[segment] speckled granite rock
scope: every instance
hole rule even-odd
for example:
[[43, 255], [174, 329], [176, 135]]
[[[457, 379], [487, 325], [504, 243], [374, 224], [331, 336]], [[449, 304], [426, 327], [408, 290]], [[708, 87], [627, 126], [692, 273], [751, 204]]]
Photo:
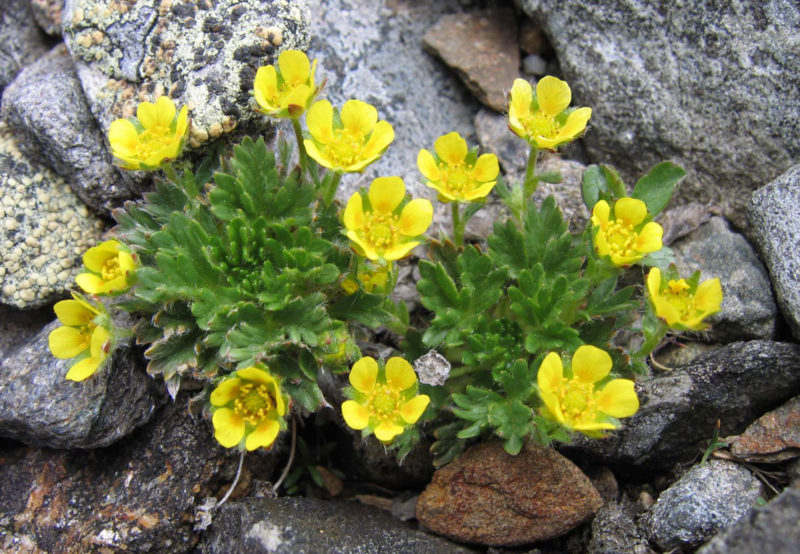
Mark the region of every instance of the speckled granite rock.
[[721, 282], [724, 296], [721, 311], [707, 320], [712, 326], [708, 333], [709, 339], [724, 342], [743, 340], [773, 338], [775, 333], [777, 308], [773, 299], [771, 286], [766, 270], [752, 247], [743, 236], [730, 230], [725, 220], [720, 217], [712, 217], [710, 221], [672, 245], [681, 275], [689, 275], [696, 270], [701, 270], [701, 280], [718, 277]]
[[41, 306], [64, 294], [72, 286], [72, 282], [80, 267], [82, 254], [101, 238], [102, 222], [90, 214], [63, 178], [46, 167], [27, 159], [19, 150], [17, 141], [4, 123], [0, 122], [0, 248], [3, 253], [0, 263], [0, 303], [22, 308], [31, 308]]
[[61, 36], [61, 25], [62, 13], [65, 0], [30, 0], [30, 2], [35, 20], [39, 25], [48, 35]]
[[314, 554], [324, 552], [372, 553], [395, 552], [424, 554], [467, 553], [471, 551], [442, 539], [412, 528], [378, 509], [350, 502], [323, 501], [310, 498], [253, 498], [225, 505], [215, 517], [214, 523], [200, 546], [200, 551], [206, 554]]
[[629, 502], [623, 501], [608, 503], [599, 510], [592, 521], [592, 535], [586, 549], [587, 554], [648, 554], [653, 552], [649, 547], [645, 532], [639, 528], [635, 519], [637, 515], [636, 506]]
[[651, 540], [665, 550], [669, 550], [680, 547], [689, 548], [698, 546], [719, 532], [730, 527], [746, 516], [764, 490], [760, 481], [742, 466], [728, 461], [712, 460], [707, 463], [694, 466], [674, 484], [660, 494], [658, 499], [644, 519], [644, 526], [648, 529]]
[[22, 441], [30, 445], [54, 448], [95, 448], [109, 445], [148, 421], [157, 407], [164, 401], [163, 392], [153, 379], [145, 373], [142, 357], [126, 344], [116, 350], [110, 366], [84, 382], [67, 381], [64, 377], [74, 361], [58, 359], [51, 355], [48, 346], [48, 334], [61, 324], [55, 321], [45, 327], [30, 341], [0, 363], [0, 436]]
[[794, 338], [800, 340], [800, 250], [798, 246], [800, 242], [800, 165], [796, 165], [788, 171], [752, 195], [747, 211], [755, 246], [760, 252], [770, 274], [779, 306], [790, 327]]
[[594, 109], [585, 140], [592, 161], [610, 163], [636, 178], [660, 160], [670, 159], [687, 168], [688, 175], [677, 191], [678, 202], [718, 202], [729, 220], [739, 227], [746, 226], [745, 209], [750, 192], [786, 170], [800, 155], [800, 103], [793, 101], [800, 86], [800, 38], [796, 30], [800, 24], [800, 4], [791, 0], [678, 1], [666, 3], [661, 0], [516, 0], [522, 10], [543, 27], [556, 52], [564, 77], [571, 85], [576, 103]]
[[47, 51], [48, 47], [45, 36], [35, 23], [31, 9], [30, 0], [4, 0], [0, 5], [0, 50], [0, 92], [24, 66], [32, 62]]
[[105, 133], [113, 119], [132, 116], [139, 102], [165, 94], [190, 107], [189, 145], [195, 147], [242, 126], [256, 132], [266, 130], [266, 120], [251, 108], [249, 95], [256, 69], [275, 60], [280, 49], [305, 49], [308, 39], [307, 29], [308, 11], [305, 1], [273, 0], [141, 0], [137, 2], [114, 0], [66, 0], [62, 24], [65, 40], [78, 67], [78, 73], [92, 110]]
[[133, 189], [121, 179], [105, 146], [106, 139], [97, 127], [84, 95], [72, 60], [63, 43], [20, 72], [2, 94], [2, 115], [18, 136], [25, 137], [17, 142], [26, 155], [44, 163], [69, 180], [71, 186], [84, 202], [98, 212], [109, 212], [142, 190]]

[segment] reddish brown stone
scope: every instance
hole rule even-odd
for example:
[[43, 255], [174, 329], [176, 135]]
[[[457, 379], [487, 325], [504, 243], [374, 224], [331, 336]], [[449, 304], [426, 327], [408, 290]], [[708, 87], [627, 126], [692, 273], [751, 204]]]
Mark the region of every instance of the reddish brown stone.
[[602, 506], [602, 499], [587, 477], [570, 461], [554, 450], [531, 443], [525, 446], [518, 456], [512, 456], [506, 453], [499, 442], [477, 444], [468, 450], [454, 462], [436, 472], [431, 483], [420, 496], [417, 505], [417, 518], [421, 524], [436, 533], [458, 541], [494, 546], [512, 546], [550, 539], [564, 534], [592, 516]]
[[505, 91], [510, 89], [514, 80], [519, 75], [519, 46], [517, 40], [517, 24], [513, 11], [509, 9], [497, 9], [444, 16], [423, 36], [423, 45], [426, 50], [439, 57], [449, 66], [457, 72], [465, 84], [481, 102], [497, 111], [504, 111], [506, 107]]
[[735, 440], [731, 447], [731, 453], [737, 457], [754, 461], [778, 461], [793, 458], [800, 456], [800, 395], [790, 400], [780, 407], [762, 416], [747, 428], [744, 433]]

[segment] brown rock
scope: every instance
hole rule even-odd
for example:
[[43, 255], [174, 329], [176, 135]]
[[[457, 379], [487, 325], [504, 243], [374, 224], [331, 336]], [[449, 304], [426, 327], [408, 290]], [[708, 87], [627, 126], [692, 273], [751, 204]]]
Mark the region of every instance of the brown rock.
[[523, 18], [520, 24], [519, 33], [519, 46], [521, 50], [527, 54], [544, 54], [552, 49], [541, 27], [528, 18]]
[[800, 456], [800, 396], [797, 396], [778, 408], [762, 416], [747, 428], [744, 433], [735, 440], [731, 447], [731, 453], [737, 457], [755, 461], [779, 461], [794, 458]]
[[452, 463], [436, 472], [431, 483], [421, 495], [417, 504], [417, 517], [420, 523], [432, 531], [458, 541], [495, 546], [512, 546], [550, 539], [565, 534], [593, 515], [602, 506], [602, 498], [586, 476], [571, 462], [553, 449], [530, 443], [515, 457], [504, 452], [500, 442], [476, 444]]
[[457, 72], [466, 85], [481, 102], [497, 111], [504, 111], [506, 106], [505, 91], [510, 89], [514, 79], [518, 76], [520, 62], [516, 20], [513, 11], [509, 9], [492, 10], [448, 15], [441, 18], [423, 37], [423, 47], [429, 52], [439, 57], [449, 66]]

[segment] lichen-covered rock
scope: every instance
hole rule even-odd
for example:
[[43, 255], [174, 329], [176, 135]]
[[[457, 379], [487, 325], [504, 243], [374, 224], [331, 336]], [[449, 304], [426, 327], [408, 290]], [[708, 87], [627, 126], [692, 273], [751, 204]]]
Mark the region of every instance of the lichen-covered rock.
[[778, 408], [763, 415], [746, 429], [744, 433], [733, 440], [731, 446], [731, 453], [738, 458], [750, 461], [775, 461], [800, 457], [800, 396], [797, 396]]
[[48, 35], [61, 36], [61, 22], [63, 9], [65, 0], [30, 0], [30, 2], [35, 20]]
[[747, 214], [751, 227], [754, 242], [762, 257], [770, 274], [780, 309], [787, 321], [795, 338], [800, 340], [800, 250], [797, 246], [800, 242], [800, 165], [796, 165], [788, 171], [753, 194], [747, 209]]
[[258, 133], [266, 128], [266, 120], [251, 108], [249, 95], [257, 67], [275, 62], [279, 49], [305, 49], [308, 39], [307, 29], [308, 11], [305, 1], [273, 0], [140, 0], [136, 2], [113, 0], [66, 0], [62, 24], [65, 40], [78, 67], [78, 73], [92, 109], [105, 133], [113, 119], [132, 116], [139, 101], [152, 101], [165, 94], [190, 107], [189, 145], [196, 147], [242, 126]]
[[100, 239], [103, 225], [100, 220], [91, 215], [63, 178], [48, 168], [27, 158], [20, 152], [17, 140], [4, 122], [0, 121], [0, 249], [0, 303], [22, 308], [31, 308], [41, 306], [64, 294], [72, 286], [72, 282], [80, 267], [82, 254]]
[[215, 516], [214, 524], [200, 546], [200, 551], [206, 554], [248, 554], [252, 553], [289, 554], [311, 554], [325, 552], [350, 552], [365, 553], [396, 552], [426, 554], [467, 553], [471, 551], [439, 538], [409, 527], [381, 510], [350, 502], [337, 502], [317, 500], [312, 498], [251, 498], [246, 500], [227, 504]]
[[611, 502], [602, 507], [597, 513], [592, 521], [591, 530], [591, 538], [586, 550], [590, 554], [647, 554], [654, 552], [649, 548], [647, 538], [643, 530], [637, 524], [635, 519], [637, 515], [635, 506], [624, 500], [619, 502]]
[[512, 546], [550, 539], [563, 535], [593, 515], [602, 506], [602, 498], [578, 467], [554, 450], [531, 443], [526, 444], [516, 457], [505, 452], [498, 441], [478, 443], [466, 451], [458, 458], [435, 473], [432, 481], [420, 496], [417, 505], [417, 518], [422, 525], [436, 533], [458, 541], [495, 546]]
[[743, 236], [730, 230], [724, 219], [720, 217], [712, 217], [708, 222], [672, 246], [681, 275], [689, 275], [696, 270], [701, 270], [701, 281], [715, 277], [720, 279], [724, 295], [721, 311], [706, 320], [712, 326], [707, 336], [712, 340], [727, 342], [738, 340], [769, 339], [774, 337], [776, 324], [777, 308], [773, 299], [770, 282], [766, 270], [752, 247]]
[[48, 334], [61, 324], [55, 321], [45, 327], [30, 341], [0, 363], [0, 436], [21, 441], [29, 445], [53, 448], [95, 448], [112, 444], [149, 420], [155, 410], [163, 401], [163, 395], [151, 377], [146, 374], [141, 356], [126, 343], [116, 349], [109, 367], [83, 382], [66, 381], [65, 376], [69, 367], [75, 361], [56, 359], [50, 352], [48, 346]]
[[746, 516], [755, 505], [763, 489], [760, 481], [741, 465], [725, 461], [713, 460], [708, 463], [694, 466], [674, 484], [660, 494], [658, 499], [644, 519], [644, 526], [648, 529], [651, 540], [665, 550], [670, 550], [678, 547], [689, 548], [698, 546], [719, 532], [730, 527]]
[[517, 23], [512, 9], [497, 9], [445, 15], [427, 31], [423, 38], [423, 45], [426, 50], [439, 57], [460, 76], [465, 84], [482, 103], [499, 112], [506, 110], [506, 92], [519, 74], [520, 57], [517, 36]]
[[769, 0], [764, 2], [703, 0], [666, 4], [661, 0], [517, 0], [518, 5], [543, 28], [551, 40], [565, 78], [571, 85], [578, 104], [593, 107], [590, 132], [584, 137], [591, 159], [616, 166], [635, 179], [658, 162], [669, 158], [688, 169], [688, 176], [675, 195], [680, 202], [715, 202], [722, 206], [725, 216], [738, 227], [746, 226], [744, 211], [750, 192], [785, 171], [800, 155], [800, 103], [794, 101], [793, 91], [800, 89], [800, 40], [796, 31], [800, 23], [800, 4], [787, 0]]
[[0, 92], [9, 83], [22, 68], [46, 52], [48, 48], [45, 36], [37, 26], [31, 11], [30, 0], [4, 0], [0, 5], [0, 50]]
[[140, 191], [131, 189], [120, 177], [105, 146], [105, 138], [95, 123], [82, 89], [72, 60], [63, 44], [24, 69], [3, 92], [2, 115], [20, 138], [17, 143], [27, 156], [43, 162], [69, 181], [73, 189], [87, 205], [100, 212], [109, 212]]
[[800, 393], [800, 348], [797, 344], [759, 340], [730, 344], [702, 355], [688, 366], [676, 368], [667, 374], [643, 381], [636, 385], [641, 407], [635, 415], [624, 420], [621, 428], [602, 440], [587, 439], [577, 435], [567, 450], [574, 449], [601, 457], [606, 463], [636, 466], [646, 469], [670, 469], [675, 463], [689, 461], [707, 446], [716, 424], [720, 419], [722, 436], [739, 433], [760, 415]]

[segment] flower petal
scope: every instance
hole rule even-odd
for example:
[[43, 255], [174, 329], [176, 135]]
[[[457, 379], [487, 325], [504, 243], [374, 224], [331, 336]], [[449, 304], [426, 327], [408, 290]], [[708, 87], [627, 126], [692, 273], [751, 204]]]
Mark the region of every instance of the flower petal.
[[594, 226], [603, 228], [609, 223], [610, 208], [609, 204], [604, 200], [599, 200], [593, 207], [591, 220]]
[[470, 201], [486, 197], [490, 193], [494, 187], [497, 181], [489, 181], [491, 182], [484, 183], [480, 186], [464, 194], [464, 200]]
[[436, 152], [440, 159], [451, 165], [455, 165], [463, 163], [468, 153], [468, 148], [465, 140], [456, 132], [451, 132], [436, 139], [434, 146]]
[[111, 146], [113, 155], [118, 157], [123, 156], [131, 156], [136, 154], [136, 148], [139, 143], [139, 136], [136, 128], [131, 121], [124, 119], [117, 119], [110, 124], [108, 135], [109, 143]]
[[660, 295], [661, 279], [661, 272], [659, 268], [653, 267], [649, 272], [646, 279], [646, 284], [648, 295], [651, 300], [659, 296]]
[[312, 140], [304, 139], [304, 145], [306, 149], [307, 154], [318, 163], [324, 167], [330, 169], [334, 169], [333, 165], [317, 147]]
[[[322, 144], [329, 144], [333, 139], [333, 108], [330, 102], [326, 100], [321, 100], [316, 102], [310, 107], [306, 116], [306, 124], [309, 132], [316, 141]], [[308, 141], [304, 141], [308, 149]]]
[[273, 99], [278, 95], [277, 71], [273, 65], [259, 67], [254, 80], [254, 96], [257, 103], [263, 110], [268, 112], [273, 111], [278, 107], [273, 104]]
[[393, 389], [399, 391], [405, 390], [413, 386], [417, 381], [417, 376], [409, 362], [400, 357], [392, 357], [386, 362], [385, 371], [387, 385]]
[[478, 159], [472, 172], [472, 177], [479, 182], [486, 182], [495, 180], [499, 173], [499, 166], [497, 157], [493, 154], [483, 154]]
[[358, 430], [364, 429], [368, 426], [370, 414], [368, 409], [365, 407], [352, 400], [343, 401], [341, 408], [343, 417], [347, 425], [352, 428]]
[[343, 127], [358, 137], [366, 137], [375, 127], [378, 120], [378, 114], [375, 107], [365, 102], [358, 100], [349, 100], [343, 104], [341, 112], [341, 119]]
[[146, 130], [149, 129], [158, 124], [158, 119], [157, 110], [155, 104], [148, 102], [141, 102], [137, 108], [137, 118], [142, 127]]
[[213, 406], [220, 407], [224, 406], [235, 399], [238, 396], [240, 387], [242, 383], [241, 379], [235, 377], [226, 379], [219, 383], [210, 396], [210, 402]]
[[363, 201], [360, 193], [355, 191], [348, 201], [343, 216], [343, 222], [346, 228], [354, 231], [363, 228], [364, 222]]
[[424, 234], [432, 223], [433, 211], [433, 207], [429, 199], [412, 199], [402, 210], [399, 221], [399, 227], [400, 233], [408, 237], [415, 237]]
[[74, 327], [61, 326], [51, 331], [48, 337], [49, 348], [54, 357], [61, 359], [68, 359], [77, 356], [88, 349], [90, 345], [90, 336]]
[[54, 306], [54, 311], [59, 321], [64, 325], [76, 327], [86, 325], [93, 320], [97, 312], [92, 309], [87, 309], [86, 304], [78, 300], [69, 299], [57, 302]]
[[418, 155], [417, 162], [418, 168], [425, 178], [431, 181], [438, 181], [441, 177], [441, 173], [432, 154], [427, 150], [421, 149]]
[[376, 361], [370, 356], [360, 358], [352, 367], [349, 376], [349, 380], [352, 386], [358, 391], [365, 394], [371, 392], [376, 382], [378, 371], [378, 366]]
[[244, 436], [245, 432], [245, 423], [243, 418], [232, 410], [227, 408], [220, 408], [213, 413], [212, 417], [212, 421], [215, 431], [214, 435], [216, 440], [225, 448], [231, 448], [238, 445]]
[[161, 125], [169, 127], [175, 119], [176, 108], [170, 97], [161, 95], [156, 101], [155, 106], [156, 110], [157, 122]]
[[280, 430], [280, 424], [275, 420], [271, 419], [261, 423], [257, 428], [247, 435], [245, 442], [245, 447], [247, 451], [252, 451], [262, 447], [269, 448], [274, 442], [277, 437]]
[[403, 432], [403, 427], [393, 423], [383, 422], [374, 430], [375, 437], [382, 442], [387, 443], [391, 441], [396, 436]]
[[390, 145], [393, 140], [395, 135], [392, 125], [386, 121], [380, 120], [375, 126], [370, 137], [361, 154], [365, 158], [371, 158], [378, 155], [382, 152]]
[[108, 260], [116, 257], [119, 253], [121, 244], [116, 241], [110, 240], [88, 249], [83, 256], [83, 262], [86, 268], [93, 272], [100, 273]]
[[704, 312], [704, 317], [716, 313], [720, 311], [723, 298], [723, 292], [719, 278], [713, 278], [700, 283], [695, 293], [695, 306]]
[[605, 385], [602, 390], [597, 393], [595, 398], [599, 409], [604, 413], [617, 418], [622, 418], [631, 416], [636, 413], [639, 407], [639, 401], [634, 388], [634, 381], [626, 379], [614, 379]]
[[552, 76], [544, 76], [538, 83], [536, 89], [536, 94], [540, 112], [549, 116], [556, 116], [565, 110], [569, 105], [571, 101], [571, 92], [570, 88], [566, 82]]
[[540, 388], [540, 397], [544, 404], [546, 409], [554, 419], [560, 423], [565, 424], [565, 419], [559, 404], [558, 397], [553, 392], [545, 391]]
[[591, 345], [581, 345], [575, 352], [572, 359], [572, 371], [574, 378], [586, 383], [594, 383], [602, 379], [608, 375], [611, 370], [613, 364], [610, 355], [603, 350]]
[[[401, 259], [408, 255], [412, 249], [421, 243], [418, 240], [405, 243], [401, 243], [384, 250], [381, 257], [388, 261], [392, 261]], [[373, 260], [378, 258], [369, 258]]]
[[570, 113], [565, 123], [558, 131], [558, 135], [567, 139], [571, 139], [582, 133], [585, 129], [592, 112], [591, 108], [585, 107], [577, 109]]
[[400, 177], [394, 176], [389, 177], [379, 177], [373, 180], [368, 193], [372, 211], [383, 214], [388, 214], [394, 211], [403, 199], [405, 195], [405, 186], [403, 181]]
[[560, 390], [563, 380], [563, 368], [560, 356], [555, 352], [550, 352], [544, 359], [540, 366], [537, 376], [537, 383], [541, 392], [554, 393]]
[[310, 71], [310, 63], [308, 57], [302, 51], [294, 50], [288, 50], [281, 53], [278, 60], [281, 75], [286, 83], [293, 85], [298, 85], [307, 82]]
[[92, 333], [90, 343], [90, 353], [92, 357], [103, 361], [108, 354], [108, 344], [111, 338], [110, 332], [104, 326], [96, 326]]
[[531, 84], [526, 80], [518, 78], [514, 81], [510, 92], [509, 113], [509, 120], [523, 120], [531, 116], [531, 106], [533, 95]]
[[662, 248], [662, 244], [663, 228], [657, 223], [651, 221], [644, 226], [639, 233], [636, 245], [636, 249], [642, 253], [656, 252]]
[[414, 424], [422, 415], [430, 402], [430, 398], [425, 394], [416, 396], [401, 406], [399, 410], [402, 418], [407, 424]]
[[[188, 106], [183, 106], [180, 111], [177, 119], [175, 136], [179, 139], [183, 138], [185, 136], [188, 125]], [[180, 141], [178, 141], [179, 149], [180, 147]]]
[[235, 372], [236, 377], [248, 381], [269, 387], [270, 387], [276, 384], [274, 377], [268, 372], [262, 369], [251, 366], [246, 368], [240, 369]]
[[638, 226], [644, 220], [647, 215], [647, 211], [646, 204], [641, 200], [629, 197], [624, 197], [617, 200], [614, 205], [614, 213], [615, 219], [621, 220], [633, 227]]
[[618, 426], [610, 422], [600, 422], [596, 421], [594, 422], [590, 422], [578, 423], [574, 424], [573, 429], [580, 431], [588, 431], [611, 430], [616, 429]]
[[83, 381], [95, 374], [102, 360], [92, 357], [87, 357], [71, 366], [65, 377], [67, 380], [79, 382], [79, 381]]

